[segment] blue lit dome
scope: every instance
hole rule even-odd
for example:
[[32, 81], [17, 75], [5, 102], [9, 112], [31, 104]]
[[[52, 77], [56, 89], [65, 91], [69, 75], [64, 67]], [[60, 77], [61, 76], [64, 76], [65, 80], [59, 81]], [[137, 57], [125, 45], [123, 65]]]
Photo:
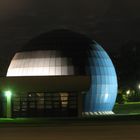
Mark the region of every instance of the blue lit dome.
[[95, 42], [93, 42], [90, 46], [90, 48], [88, 52], [89, 53], [88, 57], [89, 63], [88, 68], [88, 72], [91, 76], [91, 84], [90, 89], [86, 95], [85, 96], [84, 112], [88, 112], [92, 114], [93, 111], [96, 114], [104, 114], [109, 113], [107, 114], [112, 114], [112, 112], [111, 112], [114, 106], [116, 100], [117, 92], [117, 78], [116, 74], [115, 69], [112, 62], [110, 58], [103, 48], [98, 44]]
[[14, 57], [8, 69], [7, 76], [53, 76], [57, 75], [61, 76], [66, 75], [64, 76], [77, 75], [89, 75], [91, 79], [90, 89], [84, 94], [84, 98], [83, 115], [102, 114], [111, 114], [114, 105], [116, 100], [117, 92], [117, 78], [114, 66], [110, 58], [104, 49], [97, 43], [84, 35], [67, 30], [55, 30], [50, 32], [43, 34], [36, 38], [32, 40], [17, 53]]

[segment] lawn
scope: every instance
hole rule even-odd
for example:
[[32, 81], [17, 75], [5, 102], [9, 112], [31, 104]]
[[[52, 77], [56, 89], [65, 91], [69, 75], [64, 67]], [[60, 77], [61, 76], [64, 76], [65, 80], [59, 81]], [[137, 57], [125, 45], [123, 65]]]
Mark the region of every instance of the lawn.
[[113, 111], [114, 111], [116, 115], [95, 116], [89, 117], [77, 118], [0, 118], [0, 127], [3, 127], [2, 123], [3, 124], [8, 124], [8, 126], [12, 125], [13, 124], [21, 125], [40, 126], [47, 126], [64, 125], [69, 125], [73, 124], [80, 125], [82, 124], [83, 125], [91, 124], [91, 126], [93, 122], [100, 122], [104, 121], [105, 122], [110, 121], [114, 122], [119, 121], [137, 121], [137, 119], [140, 123], [140, 102], [132, 102], [130, 103], [126, 103], [121, 105], [116, 103]]
[[113, 110], [116, 114], [129, 114], [127, 115], [136, 114], [140, 114], [140, 102], [129, 102], [131, 103], [120, 104], [116, 104]]

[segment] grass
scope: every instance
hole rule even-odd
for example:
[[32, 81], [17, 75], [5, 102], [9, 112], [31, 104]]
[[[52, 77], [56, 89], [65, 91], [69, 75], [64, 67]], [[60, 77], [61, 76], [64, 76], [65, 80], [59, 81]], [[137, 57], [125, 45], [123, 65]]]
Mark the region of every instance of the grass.
[[123, 122], [130, 123], [135, 123], [135, 122], [140, 124], [140, 115], [114, 115], [112, 116], [97, 116], [81, 118], [14, 118], [10, 119], [6, 118], [0, 118], [0, 127], [6, 126], [7, 127], [11, 126], [12, 128], [13, 124], [15, 126], [40, 126], [38, 127], [45, 126], [68, 126], [77, 125], [75, 126], [84, 125], [92, 125], [106, 123], [110, 122], [111, 123]]
[[4, 127], [2, 126], [6, 124], [8, 125], [8, 127], [13, 125], [26, 126], [48, 126], [71, 125], [93, 125], [91, 124], [98, 122], [96, 123], [109, 122], [116, 122], [123, 121], [128, 122], [133, 121], [131, 122], [135, 121], [140, 123], [140, 102], [132, 102], [130, 103], [126, 103], [121, 105], [117, 104], [115, 106], [113, 111], [117, 114], [116, 115], [106, 116], [98, 116], [78, 118], [77, 117], [75, 118], [0, 118], [0, 127]]
[[113, 110], [116, 114], [129, 114], [127, 115], [136, 114], [140, 114], [140, 102], [129, 102], [131, 103], [120, 104], [116, 104]]

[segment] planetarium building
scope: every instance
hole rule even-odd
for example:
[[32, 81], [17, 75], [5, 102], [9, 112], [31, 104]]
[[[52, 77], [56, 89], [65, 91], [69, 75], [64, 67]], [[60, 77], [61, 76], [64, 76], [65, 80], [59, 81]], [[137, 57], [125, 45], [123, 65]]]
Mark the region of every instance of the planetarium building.
[[10, 63], [7, 73], [6, 77], [1, 77], [0, 80], [1, 99], [0, 102], [1, 116], [8, 117], [77, 117], [97, 115], [102, 115], [113, 114], [112, 110], [115, 103], [117, 92], [117, 79], [115, 69], [111, 60], [108, 55], [102, 47], [96, 42], [82, 34], [77, 33], [67, 30], [55, 30], [43, 34], [33, 39], [14, 55]]

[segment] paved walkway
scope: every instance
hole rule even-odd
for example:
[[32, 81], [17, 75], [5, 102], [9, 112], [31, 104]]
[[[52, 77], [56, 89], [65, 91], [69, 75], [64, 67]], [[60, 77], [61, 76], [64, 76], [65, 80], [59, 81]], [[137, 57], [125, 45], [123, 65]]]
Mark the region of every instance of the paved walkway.
[[72, 125], [64, 126], [66, 125], [58, 126], [51, 126], [45, 127], [47, 126], [42, 127], [32, 126], [10, 126], [0, 127], [0, 140], [140, 140], [140, 125], [136, 123], [126, 122], [106, 123], [108, 122], [104, 123], [103, 122], [101, 123], [97, 123], [90, 125], [86, 124], [88, 125]]

